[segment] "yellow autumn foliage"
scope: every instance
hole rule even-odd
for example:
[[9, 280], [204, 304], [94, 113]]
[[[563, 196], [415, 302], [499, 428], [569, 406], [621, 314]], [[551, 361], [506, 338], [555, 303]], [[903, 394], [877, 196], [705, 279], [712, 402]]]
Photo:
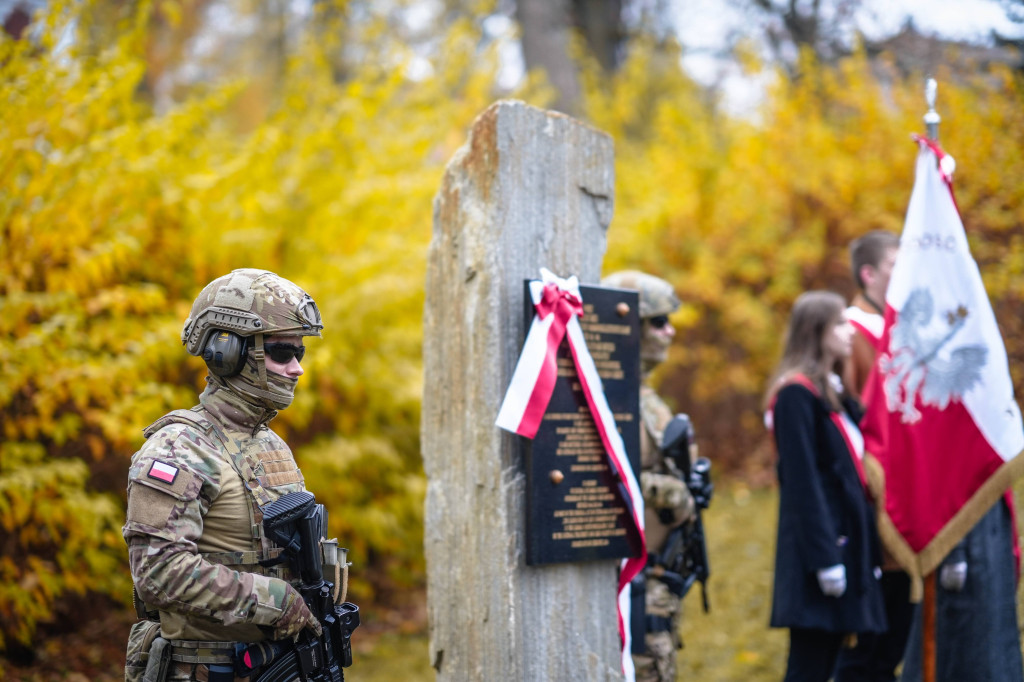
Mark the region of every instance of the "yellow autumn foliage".
[[[590, 87], [590, 111], [595, 125], [616, 135], [616, 216], [610, 231], [605, 270], [639, 266], [673, 281], [685, 305], [673, 319], [680, 331], [669, 362], [658, 371], [663, 391], [675, 398], [676, 408], [691, 413], [707, 452], [723, 466], [766, 481], [772, 478], [771, 456], [759, 415], [761, 393], [781, 350], [781, 337], [792, 301], [805, 289], [829, 287], [851, 298], [855, 287], [848, 266], [848, 242], [874, 228], [900, 232], [913, 181], [916, 148], [910, 133], [923, 133], [924, 74], [899, 75], [885, 60], [869, 60], [862, 52], [831, 66], [818, 64], [808, 53], [803, 56], [800, 79], [792, 81], [776, 73], [761, 107], [749, 117], [727, 117], [674, 68], [664, 68], [660, 51], [644, 44], [609, 88]], [[1024, 189], [1024, 90], [1020, 75], [1003, 66], [938, 72], [941, 144], [957, 159], [956, 194], [974, 256], [978, 262], [1007, 344], [1018, 396], [1024, 391], [1024, 330], [1018, 313], [1024, 303]]]
[[[289, 60], [280, 88], [253, 113], [255, 85], [244, 80], [207, 84], [171, 108], [156, 113], [138, 92], [147, 75], [145, 10], [130, 17], [103, 50], [84, 50], [61, 38], [88, 3], [53, 3], [35, 42], [0, 39], [0, 572], [0, 644], [31, 641], [37, 625], [55, 616], [68, 594], [109, 595], [125, 603], [131, 588], [121, 533], [128, 462], [145, 426], [170, 409], [192, 405], [206, 375], [201, 361], [183, 353], [178, 336], [192, 299], [206, 282], [236, 267], [267, 267], [300, 284], [317, 299], [326, 324], [323, 341], [311, 342], [295, 403], [273, 423], [294, 448], [309, 486], [330, 511], [331, 530], [352, 553], [352, 598], [364, 604], [401, 602], [406, 588], [422, 585], [422, 503], [425, 484], [418, 451], [423, 288], [433, 200], [446, 162], [463, 141], [472, 119], [493, 100], [495, 55], [479, 53], [479, 30], [469, 21], [453, 24], [438, 44], [433, 76], [413, 82], [403, 74], [408, 53], [376, 23], [365, 30], [362, 57], [337, 80], [329, 41], [309, 41]], [[587, 116], [616, 139], [616, 208], [604, 270], [639, 266], [672, 280], [683, 297], [679, 341], [659, 378], [666, 393], [695, 418], [704, 451], [726, 468], [766, 471], [758, 403], [791, 301], [805, 288], [828, 287], [851, 294], [845, 244], [874, 226], [899, 231], [912, 182], [914, 148], [907, 135], [920, 129], [922, 77], [903, 78], [858, 54], [833, 67], [805, 58], [800, 81], [777, 80], [754, 118], [730, 117], [679, 69], [678, 54], [638, 39], [622, 72], [609, 83], [588, 76]], [[957, 193], [971, 243], [994, 302], [1021, 392], [1024, 329], [1017, 313], [1024, 297], [1024, 187], [1024, 92], [1017, 77], [997, 67], [969, 77], [939, 73], [943, 144], [958, 159]]]
[[417, 584], [422, 575], [422, 476], [418, 450], [421, 323], [426, 248], [431, 232], [431, 202], [445, 163], [461, 142], [470, 121], [489, 104], [494, 70], [492, 56], [479, 54], [472, 24], [456, 23], [444, 38], [438, 76], [415, 82], [402, 77], [401, 54], [378, 54], [338, 83], [322, 50], [312, 43], [290, 61], [278, 103], [256, 127], [241, 135], [233, 125], [246, 83], [216, 85], [159, 115], [137, 96], [144, 73], [145, 18], [135, 14], [121, 27], [117, 41], [96, 55], [56, 41], [88, 5], [55, 3], [39, 43], [0, 41], [0, 170], [0, 402], [3, 449], [0, 464], [0, 637], [25, 643], [69, 593], [107, 593], [125, 602], [131, 592], [121, 531], [128, 460], [142, 442], [142, 429], [166, 411], [195, 404], [206, 371], [201, 361], [184, 354], [178, 336], [192, 299], [207, 281], [240, 266], [269, 268], [305, 287], [319, 302], [325, 321], [324, 341], [311, 343], [297, 400], [274, 424], [293, 446], [309, 485], [330, 510], [331, 527], [354, 560], [352, 598], [365, 603]]

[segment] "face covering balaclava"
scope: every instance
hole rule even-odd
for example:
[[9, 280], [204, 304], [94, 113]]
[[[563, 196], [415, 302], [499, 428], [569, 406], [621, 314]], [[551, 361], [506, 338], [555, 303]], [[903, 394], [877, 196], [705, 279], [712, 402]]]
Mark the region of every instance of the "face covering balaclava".
[[271, 409], [280, 410], [286, 409], [293, 401], [298, 378], [290, 378], [270, 371], [266, 372], [268, 391], [262, 389], [258, 370], [255, 358], [250, 354], [244, 366], [238, 375], [229, 378], [225, 381], [233, 391], [253, 401], [257, 404]]
[[640, 348], [642, 374], [648, 374], [658, 365], [666, 360], [672, 339], [671, 335], [659, 333], [647, 323], [643, 322], [643, 327]]

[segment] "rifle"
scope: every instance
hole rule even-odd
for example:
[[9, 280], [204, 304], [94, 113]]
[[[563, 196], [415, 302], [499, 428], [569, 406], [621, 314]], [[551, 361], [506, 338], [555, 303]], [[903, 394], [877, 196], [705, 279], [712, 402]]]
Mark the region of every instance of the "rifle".
[[702, 590], [702, 602], [705, 613], [710, 611], [706, 588], [710, 571], [701, 510], [708, 508], [713, 492], [713, 486], [710, 479], [711, 461], [701, 456], [691, 463], [690, 450], [694, 440], [694, 431], [688, 415], [678, 413], [666, 426], [663, 436], [662, 451], [676, 466], [693, 497], [695, 504], [695, 519], [691, 522], [681, 524], [670, 532], [662, 552], [651, 557], [648, 570], [668, 585], [669, 589], [681, 598], [686, 595], [695, 582], [700, 582]]
[[[236, 654], [234, 667], [226, 666], [225, 674], [252, 678], [252, 682], [344, 682], [343, 669], [352, 665], [351, 634], [359, 625], [359, 608], [350, 602], [335, 605], [333, 595], [334, 584], [324, 580], [320, 541], [326, 535], [327, 515], [324, 505], [316, 504], [312, 493], [301, 491], [286, 494], [263, 509], [263, 525], [266, 536], [284, 549], [279, 558], [260, 562], [268, 566], [288, 560], [300, 581], [298, 591], [323, 628], [320, 636], [305, 628], [294, 643], [290, 640], [258, 642], [247, 647], [240, 645]], [[210, 682], [216, 682], [214, 666], [210, 666]]]

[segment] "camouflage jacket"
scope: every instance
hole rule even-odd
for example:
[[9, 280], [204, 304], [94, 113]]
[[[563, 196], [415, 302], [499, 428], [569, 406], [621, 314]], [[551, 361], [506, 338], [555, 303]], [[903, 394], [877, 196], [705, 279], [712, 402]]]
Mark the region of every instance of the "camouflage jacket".
[[670, 409], [651, 387], [641, 384], [640, 397], [642, 427], [641, 432], [641, 468], [640, 481], [645, 503], [645, 532], [649, 552], [660, 552], [671, 529], [694, 517], [695, 508], [692, 496], [674, 464], [665, 457], [661, 450], [664, 429], [673, 416]]
[[168, 639], [247, 642], [264, 640], [266, 633], [259, 626], [271, 626], [281, 616], [287, 578], [280, 569], [265, 569], [256, 562], [280, 552], [263, 538], [259, 508], [285, 493], [304, 489], [303, 478], [286, 443], [266, 425], [277, 412], [253, 405], [214, 378], [200, 397], [200, 404], [188, 411], [175, 411], [146, 428], [147, 441], [133, 457], [129, 473], [127, 522], [123, 528], [135, 587], [148, 609], [159, 609], [162, 635]]

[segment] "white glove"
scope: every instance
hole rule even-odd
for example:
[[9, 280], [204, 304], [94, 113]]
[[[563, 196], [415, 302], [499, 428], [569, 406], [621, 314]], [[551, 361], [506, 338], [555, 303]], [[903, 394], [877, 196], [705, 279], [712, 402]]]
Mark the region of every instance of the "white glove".
[[839, 564], [823, 569], [817, 570], [817, 576], [820, 588], [826, 596], [838, 598], [844, 594], [847, 584], [845, 566], [841, 564]]
[[959, 592], [963, 590], [965, 584], [967, 572], [967, 561], [960, 561], [951, 564], [943, 565], [941, 568], [939, 580], [941, 585], [946, 591]]

